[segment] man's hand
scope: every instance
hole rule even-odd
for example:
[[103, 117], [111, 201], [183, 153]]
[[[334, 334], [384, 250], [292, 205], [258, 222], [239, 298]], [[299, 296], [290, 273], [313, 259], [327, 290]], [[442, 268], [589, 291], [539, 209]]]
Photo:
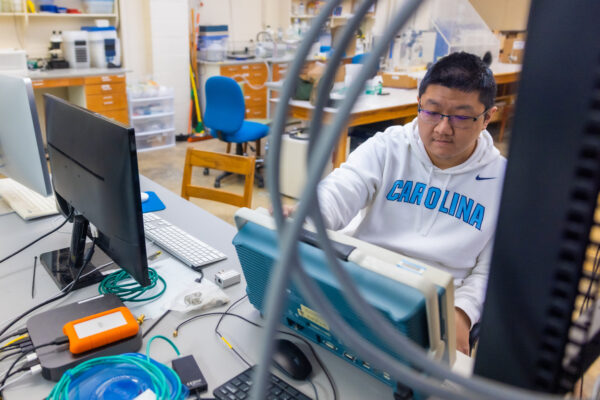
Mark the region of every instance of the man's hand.
[[[291, 216], [295, 211], [297, 206], [295, 205], [282, 205], [283, 216], [286, 217], [286, 218]], [[273, 209], [271, 205], [269, 208], [269, 211], [272, 216], [273, 213]]]
[[470, 355], [470, 351], [469, 338], [471, 322], [469, 317], [467, 315], [462, 309], [455, 307], [455, 315], [456, 337], [456, 349], [461, 352], [467, 355]]

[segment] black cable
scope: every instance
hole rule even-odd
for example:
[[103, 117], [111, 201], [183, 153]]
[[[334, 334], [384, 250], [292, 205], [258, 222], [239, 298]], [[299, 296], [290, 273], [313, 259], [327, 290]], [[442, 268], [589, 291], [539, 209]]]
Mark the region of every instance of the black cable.
[[[0, 387], [2, 387], [5, 385], [6, 381], [10, 375], [10, 374], [12, 370], [19, 361], [27, 356], [27, 355], [31, 353], [23, 353], [17, 358], [14, 361], [10, 366], [1, 382], [0, 383]], [[0, 397], [1, 395], [1, 390], [0, 392]]]
[[[247, 294], [243, 296], [230, 305], [225, 311], [225, 313], [227, 313], [235, 306], [247, 297], [248, 296]], [[216, 333], [220, 336], [221, 336], [218, 330], [219, 327], [225, 315], [224, 313], [219, 320], [215, 328], [215, 333]], [[177, 328], [176, 330], [179, 330], [179, 327], [183, 324], [180, 324]]]
[[[11, 374], [12, 370], [19, 361], [28, 355], [33, 353], [39, 349], [45, 347], [55, 345], [59, 345], [68, 343], [69, 341], [68, 337], [62, 336], [48, 343], [32, 347], [32, 351], [24, 352], [16, 359], [14, 361], [6, 372], [4, 377], [0, 383], [0, 387], [4, 387], [5, 384], [8, 378], [15, 373]], [[0, 395], [1, 397], [1, 390]]]
[[170, 313], [171, 310], [169, 309], [159, 317], [147, 330], [143, 333], [142, 338], [146, 337], [149, 332], [163, 319], [166, 315]]
[[18, 350], [4, 355], [0, 358], [0, 362], [3, 361], [8, 358], [21, 353], [21, 350]]
[[[235, 348], [228, 343], [218, 329], [224, 317], [222, 314], [215, 328], [215, 332], [230, 348], [248, 367], [252, 366]], [[247, 297], [247, 295], [244, 295], [233, 303], [226, 309], [225, 314], [229, 311], [235, 306]]]
[[34, 297], [35, 281], [35, 277], [36, 273], [37, 263], [38, 258], [36, 255], [34, 258], [33, 272], [32, 283], [31, 296], [33, 300]]
[[[281, 330], [277, 330], [278, 333], [292, 336], [300, 340], [310, 349], [311, 353], [325, 374], [329, 382], [333, 392], [333, 396], [334, 400], [337, 400], [337, 391], [335, 383], [327, 368], [309, 342], [304, 338], [297, 334]], [[226, 316], [231, 316], [236, 317], [256, 327], [263, 328], [263, 326], [248, 319], [238, 314], [226, 312], [210, 312], [197, 315], [187, 319], [178, 325], [175, 330], [176, 334], [182, 326], [196, 319], [209, 316], [216, 316], [220, 315], [221, 317], [220, 321]], [[241, 301], [246, 295], [231, 305], [230, 308], [240, 301]]]
[[[238, 352], [235, 348], [231, 346], [230, 348], [245, 364], [250, 368], [253, 366]], [[221, 338], [223, 339], [222, 335]]]
[[1, 350], [4, 351], [10, 350], [17, 349], [21, 348], [21, 342], [15, 342], [17, 343], [13, 343], [2, 348]]
[[17, 341], [19, 342], [12, 343], [8, 345], [1, 348], [0, 352], [3, 352], [8, 350], [19, 349], [22, 351], [24, 350], [22, 349], [28, 345], [31, 345], [31, 339], [29, 338], [22, 338], [24, 339]]
[[73, 211], [71, 211], [71, 212], [61, 224], [57, 227], [47, 233], [43, 235], [11, 254], [4, 258], [0, 260], [0, 264], [12, 257], [16, 255], [42, 239], [46, 237], [55, 232], [67, 223], [71, 217], [73, 213]]
[[0, 342], [3, 342], [8, 339], [16, 336], [20, 336], [28, 332], [27, 328], [22, 328], [18, 330], [4, 336], [0, 338]]
[[204, 273], [202, 269], [203, 268], [197, 267], [199, 268], [192, 268], [192, 269], [200, 274], [200, 276], [194, 280], [198, 283], [201, 283], [204, 277]]
[[70, 285], [66, 291], [62, 291], [55, 296], [35, 306], [24, 312], [18, 316], [14, 319], [0, 331], [0, 335], [2, 335], [12, 326], [21, 319], [30, 313], [42, 307], [66, 296], [71, 292], [76, 285], [80, 277], [82, 272], [85, 268], [89, 262], [94, 252], [95, 245], [96, 239], [94, 238], [91, 245], [86, 254], [84, 260], [82, 267], [79, 270], [74, 280], [70, 284]]
[[18, 373], [29, 371], [31, 367], [25, 366], [23, 367], [21, 367], [21, 368], [11, 372], [7, 377], [8, 378], [9, 378], [17, 374]]

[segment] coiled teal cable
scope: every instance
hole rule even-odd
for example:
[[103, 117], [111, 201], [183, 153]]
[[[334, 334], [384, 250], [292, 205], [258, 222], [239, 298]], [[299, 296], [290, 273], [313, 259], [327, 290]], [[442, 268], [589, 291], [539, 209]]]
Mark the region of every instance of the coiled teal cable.
[[[122, 301], [137, 302], [149, 301], [160, 297], [166, 290], [167, 285], [164, 279], [152, 268], [148, 268], [149, 277], [151, 284], [145, 287], [140, 286], [137, 282], [133, 281], [131, 276], [126, 271], [122, 270], [117, 271], [109, 275], [103, 279], [98, 288], [99, 294], [105, 294], [110, 293], [119, 297]], [[161, 291], [153, 296], [145, 297], [140, 297], [157, 286], [159, 280], [163, 286]]]
[[59, 381], [54, 387], [47, 398], [49, 400], [65, 400], [69, 399], [69, 391], [70, 383], [79, 375], [97, 366], [104, 366], [108, 364], [129, 364], [141, 369], [150, 376], [153, 391], [158, 399], [183, 399], [183, 394], [181, 381], [176, 373], [166, 366], [166, 368], [171, 371], [177, 383], [174, 395], [170, 393], [169, 383], [164, 373], [148, 359], [126, 354], [124, 355], [108, 356], [95, 358], [82, 363], [75, 367], [65, 372]]

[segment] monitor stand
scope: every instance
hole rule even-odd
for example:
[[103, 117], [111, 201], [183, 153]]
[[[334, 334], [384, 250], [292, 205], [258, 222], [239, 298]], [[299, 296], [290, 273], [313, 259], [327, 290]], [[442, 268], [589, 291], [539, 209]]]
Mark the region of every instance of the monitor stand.
[[[40, 261], [56, 284], [61, 290], [75, 279], [79, 270], [70, 266], [69, 260], [70, 248], [65, 248], [40, 254]], [[109, 257], [96, 246], [94, 253], [91, 260], [82, 272], [79, 280], [73, 290], [93, 285], [100, 282], [107, 274], [101, 270], [111, 270], [120, 268]], [[97, 267], [108, 263], [112, 263], [103, 268], [86, 275]], [[92, 243], [87, 243], [84, 250], [87, 252]]]

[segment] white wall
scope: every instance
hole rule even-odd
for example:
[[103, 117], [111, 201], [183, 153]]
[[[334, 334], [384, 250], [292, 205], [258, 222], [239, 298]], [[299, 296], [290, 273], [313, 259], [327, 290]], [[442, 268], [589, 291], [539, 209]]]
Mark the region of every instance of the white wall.
[[189, 13], [187, 0], [150, 0], [150, 33], [152, 45], [152, 69], [154, 80], [162, 85], [174, 87], [175, 93], [174, 105], [175, 109], [175, 125], [176, 133], [187, 133], [189, 115], [190, 93], [190, 80], [189, 33]]
[[290, 25], [289, 16], [290, 14], [291, 0], [190, 0], [190, 5], [196, 9], [200, 16], [200, 25], [228, 25], [229, 33], [229, 37], [231, 41], [244, 41], [255, 40], [256, 34], [260, 31], [264, 29], [266, 25], [270, 25], [275, 31], [279, 27], [285, 30]]
[[121, 42], [123, 66], [128, 70], [127, 75], [128, 83], [133, 83], [147, 81], [152, 75], [152, 46], [150, 30], [150, 19], [149, 2], [146, 0], [122, 0], [120, 3], [120, 24]]

